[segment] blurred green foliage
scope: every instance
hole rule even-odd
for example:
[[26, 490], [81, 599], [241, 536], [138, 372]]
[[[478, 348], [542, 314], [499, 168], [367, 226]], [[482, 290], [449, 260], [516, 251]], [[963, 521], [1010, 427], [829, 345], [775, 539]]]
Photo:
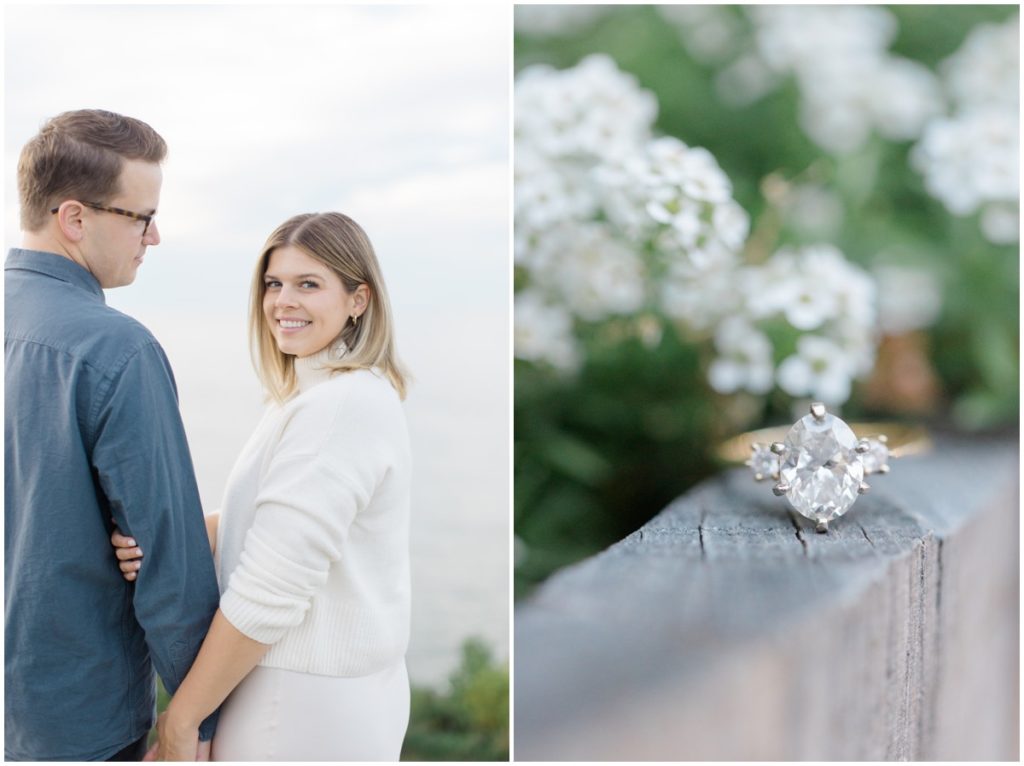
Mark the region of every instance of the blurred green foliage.
[[[798, 127], [798, 91], [791, 82], [746, 107], [732, 107], [721, 102], [713, 85], [717, 69], [694, 60], [684, 48], [678, 31], [651, 6], [620, 6], [575, 32], [552, 36], [515, 35], [515, 70], [540, 62], [566, 69], [592, 53], [606, 53], [656, 95], [660, 104], [656, 130], [710, 150], [733, 183], [735, 199], [751, 214], [752, 237], [768, 232], [767, 248], [810, 243], [806, 234], [775, 220], [763, 190], [766, 177], [810, 179], [829, 188], [842, 201], [843, 219], [832, 241], [854, 262], [869, 266], [880, 252], [905, 265], [926, 264], [943, 282], [943, 312], [928, 334], [931, 361], [942, 387], [938, 424], [969, 430], [1014, 427], [1019, 411], [1019, 247], [993, 245], [982, 236], [976, 215], [957, 219], [929, 194], [908, 160], [911, 144], [873, 139], [855, 153], [838, 158], [821, 151]], [[628, 327], [612, 338], [604, 324], [584, 340], [584, 366], [573, 380], [517, 360], [515, 368], [515, 529], [520, 542], [516, 571], [517, 599], [557, 568], [598, 551], [643, 524], [673, 498], [715, 470], [707, 446], [728, 430], [791, 420], [787, 399], [754, 402], [731, 396], [728, 404], [708, 388], [698, 351], [665, 322], [657, 345], [644, 345]], [[1017, 6], [923, 6], [892, 6], [901, 27], [891, 50], [932, 67], [955, 51], [975, 24], [1003, 20], [1017, 12]], [[900, 414], [870, 412], [857, 392], [843, 410], [850, 417]]]
[[[410, 720], [401, 755], [402, 761], [507, 761], [509, 757], [509, 664], [496, 662], [485, 641], [470, 637], [462, 644], [460, 664], [450, 675], [446, 689], [442, 691], [412, 686]], [[158, 713], [164, 711], [170, 699], [162, 683], [158, 679]], [[156, 741], [156, 728], [150, 731], [150, 744]]]
[[507, 761], [509, 757], [509, 665], [496, 663], [491, 652], [483, 641], [472, 637], [463, 643], [460, 666], [449, 676], [448, 689], [442, 692], [414, 687], [412, 693], [411, 718], [401, 756], [402, 761]]

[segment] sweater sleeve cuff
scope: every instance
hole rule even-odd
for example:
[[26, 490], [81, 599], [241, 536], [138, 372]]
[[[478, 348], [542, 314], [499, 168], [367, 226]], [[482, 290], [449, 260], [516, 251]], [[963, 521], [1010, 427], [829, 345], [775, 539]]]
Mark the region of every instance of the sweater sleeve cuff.
[[[290, 624], [274, 624], [273, 620], [268, 620], [268, 613], [272, 610], [265, 604], [258, 604], [244, 597], [235, 590], [229, 587], [221, 597], [220, 608], [224, 616], [233, 626], [247, 637], [260, 643], [271, 645], [280, 641], [291, 626]], [[288, 612], [294, 611], [290, 608], [284, 609]]]

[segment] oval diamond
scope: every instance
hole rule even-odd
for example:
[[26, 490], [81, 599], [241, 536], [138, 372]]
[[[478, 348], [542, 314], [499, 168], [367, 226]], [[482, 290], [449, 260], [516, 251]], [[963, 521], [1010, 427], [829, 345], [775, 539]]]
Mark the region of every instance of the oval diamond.
[[781, 482], [789, 487], [786, 495], [795, 510], [805, 517], [817, 521], [829, 521], [846, 513], [856, 500], [864, 474], [863, 464], [856, 450], [857, 439], [852, 430], [843, 420], [825, 412], [819, 419], [810, 414], [803, 417], [791, 428], [784, 442], [786, 448], [780, 470]]

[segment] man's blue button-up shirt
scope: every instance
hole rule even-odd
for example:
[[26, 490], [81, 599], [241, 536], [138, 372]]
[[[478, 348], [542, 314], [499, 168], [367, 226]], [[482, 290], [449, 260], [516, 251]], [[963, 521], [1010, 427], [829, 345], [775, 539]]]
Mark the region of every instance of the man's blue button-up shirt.
[[[144, 735], [152, 724], [155, 705], [154, 667], [172, 694], [191, 665], [218, 605], [219, 593], [171, 369], [159, 344], [139, 322], [107, 306], [99, 283], [86, 269], [57, 254], [13, 249], [5, 265], [5, 756], [11, 760], [104, 760]], [[109, 539], [114, 523], [144, 550], [144, 564], [134, 584], [122, 579]], [[207, 740], [215, 722], [211, 716], [201, 730]]]

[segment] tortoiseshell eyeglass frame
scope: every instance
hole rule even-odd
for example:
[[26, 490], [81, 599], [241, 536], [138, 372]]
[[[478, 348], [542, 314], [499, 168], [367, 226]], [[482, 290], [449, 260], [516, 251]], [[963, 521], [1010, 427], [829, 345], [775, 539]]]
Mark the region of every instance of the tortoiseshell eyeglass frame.
[[[115, 207], [106, 206], [95, 203], [82, 201], [81, 204], [93, 209], [112, 213], [124, 216], [140, 221], [144, 222], [145, 225], [141, 237], [145, 237], [150, 224], [155, 217], [155, 213], [151, 215], [143, 214], [138, 213]], [[51, 214], [57, 214], [59, 207], [51, 209]]]

